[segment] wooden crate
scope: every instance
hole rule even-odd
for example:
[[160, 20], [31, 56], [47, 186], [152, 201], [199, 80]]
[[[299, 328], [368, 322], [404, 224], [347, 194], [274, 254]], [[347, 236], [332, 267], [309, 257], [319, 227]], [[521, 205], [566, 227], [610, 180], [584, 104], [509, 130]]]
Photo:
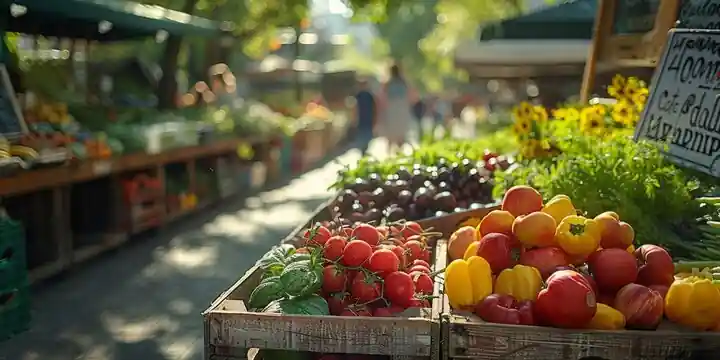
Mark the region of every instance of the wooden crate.
[[[452, 314], [447, 297], [443, 294], [441, 300], [441, 359], [512, 360], [556, 359], [571, 360], [646, 360], [663, 359], [668, 360], [717, 359], [717, 354], [720, 350], [720, 333], [701, 333], [684, 331], [669, 323], [663, 323], [658, 331], [630, 331], [569, 330], [547, 327], [506, 325], [487, 323], [471, 313]], [[447, 264], [447, 246], [437, 247], [435, 256], [436, 266]], [[436, 218], [430, 221], [442, 221], [434, 228], [448, 236], [454, 229], [447, 227], [453, 223]], [[485, 216], [475, 211], [474, 216]], [[487, 212], [496, 208], [488, 208]]]
[[[401, 318], [386, 318], [284, 315], [248, 312], [244, 302], [260, 280], [261, 272], [254, 266], [238, 281], [218, 298], [203, 314], [205, 331], [205, 360], [255, 359], [258, 349], [281, 349], [330, 353], [382, 355], [392, 355], [394, 360], [435, 360], [439, 358], [440, 346], [440, 327], [439, 318], [443, 299], [438, 297], [433, 301], [432, 308], [418, 310], [417, 317]], [[317, 221], [331, 219], [328, 202], [319, 208], [307, 223], [300, 226], [284, 239], [283, 243], [296, 243], [302, 231]], [[436, 283], [435, 292], [438, 296], [443, 285]], [[445, 241], [438, 241], [437, 246], [445, 246]]]

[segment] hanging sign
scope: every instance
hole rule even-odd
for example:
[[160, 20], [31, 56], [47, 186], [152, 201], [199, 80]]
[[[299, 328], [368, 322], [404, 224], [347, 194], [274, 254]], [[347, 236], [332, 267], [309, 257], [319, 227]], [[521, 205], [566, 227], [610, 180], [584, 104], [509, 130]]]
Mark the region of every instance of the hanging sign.
[[678, 28], [703, 29], [720, 29], [720, 0], [682, 0], [678, 16]]
[[720, 31], [679, 29], [670, 31], [664, 51], [654, 75], [648, 101], [635, 132], [635, 139], [647, 139], [667, 144], [665, 151], [668, 158], [679, 164], [696, 169], [720, 177]]

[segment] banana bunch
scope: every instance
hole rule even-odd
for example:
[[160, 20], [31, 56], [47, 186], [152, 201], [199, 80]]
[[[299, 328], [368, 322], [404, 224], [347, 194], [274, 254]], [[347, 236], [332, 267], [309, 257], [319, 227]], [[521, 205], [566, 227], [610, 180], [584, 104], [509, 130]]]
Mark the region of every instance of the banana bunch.
[[25, 161], [33, 161], [37, 159], [40, 155], [37, 151], [27, 146], [19, 145], [11, 145], [5, 141], [4, 143], [0, 138], [0, 159], [5, 159], [13, 157], [18, 157]]

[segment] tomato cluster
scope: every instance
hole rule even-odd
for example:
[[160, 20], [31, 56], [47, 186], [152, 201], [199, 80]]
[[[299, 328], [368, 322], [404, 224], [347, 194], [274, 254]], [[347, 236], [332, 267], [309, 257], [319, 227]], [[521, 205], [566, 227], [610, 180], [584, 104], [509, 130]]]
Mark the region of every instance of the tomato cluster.
[[428, 235], [418, 223], [410, 221], [386, 226], [375, 226], [365, 223], [357, 223], [352, 226], [333, 228], [327, 224], [317, 224], [311, 229], [307, 229], [303, 235], [304, 247], [297, 252], [309, 252], [315, 249], [321, 249], [325, 262], [323, 271], [321, 295], [328, 301], [331, 315], [339, 316], [377, 316], [390, 317], [412, 307], [430, 307], [429, 297], [433, 294], [434, 283], [430, 265], [430, 251], [427, 244]]

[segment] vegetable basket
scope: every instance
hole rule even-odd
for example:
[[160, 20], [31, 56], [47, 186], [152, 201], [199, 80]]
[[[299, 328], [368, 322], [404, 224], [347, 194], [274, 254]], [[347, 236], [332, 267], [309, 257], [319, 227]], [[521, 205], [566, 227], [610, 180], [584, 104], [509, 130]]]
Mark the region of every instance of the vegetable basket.
[[[468, 312], [457, 312], [451, 309], [447, 296], [443, 292], [441, 300], [441, 342], [440, 359], [528, 360], [542, 359], [593, 360], [688, 359], [706, 359], [717, 358], [717, 354], [720, 349], [720, 333], [688, 331], [665, 320], [656, 331], [621, 330], [617, 331], [564, 329], [549, 327], [497, 324], [485, 322], [477, 316]], [[449, 261], [446, 242], [439, 242], [436, 249], [435, 260], [436, 267], [445, 266]], [[448, 237], [453, 230], [439, 227], [438, 230]]]
[[[363, 317], [282, 315], [252, 312], [247, 310], [246, 303], [251, 293], [258, 284], [262, 271], [257, 267], [253, 267], [225, 292], [218, 297], [204, 313], [205, 359], [233, 359], [254, 358], [258, 351], [262, 357], [262, 349], [292, 350], [331, 353], [349, 353], [379, 355], [391, 355], [395, 359], [437, 359], [439, 355], [440, 326], [439, 322], [440, 304], [439, 297], [434, 301], [431, 308], [423, 309], [414, 317], [381, 318]], [[327, 203], [318, 209], [307, 223], [295, 229], [282, 243], [295, 243], [302, 231], [318, 221], [331, 219]], [[440, 285], [436, 283], [434, 293], [439, 295]]]

